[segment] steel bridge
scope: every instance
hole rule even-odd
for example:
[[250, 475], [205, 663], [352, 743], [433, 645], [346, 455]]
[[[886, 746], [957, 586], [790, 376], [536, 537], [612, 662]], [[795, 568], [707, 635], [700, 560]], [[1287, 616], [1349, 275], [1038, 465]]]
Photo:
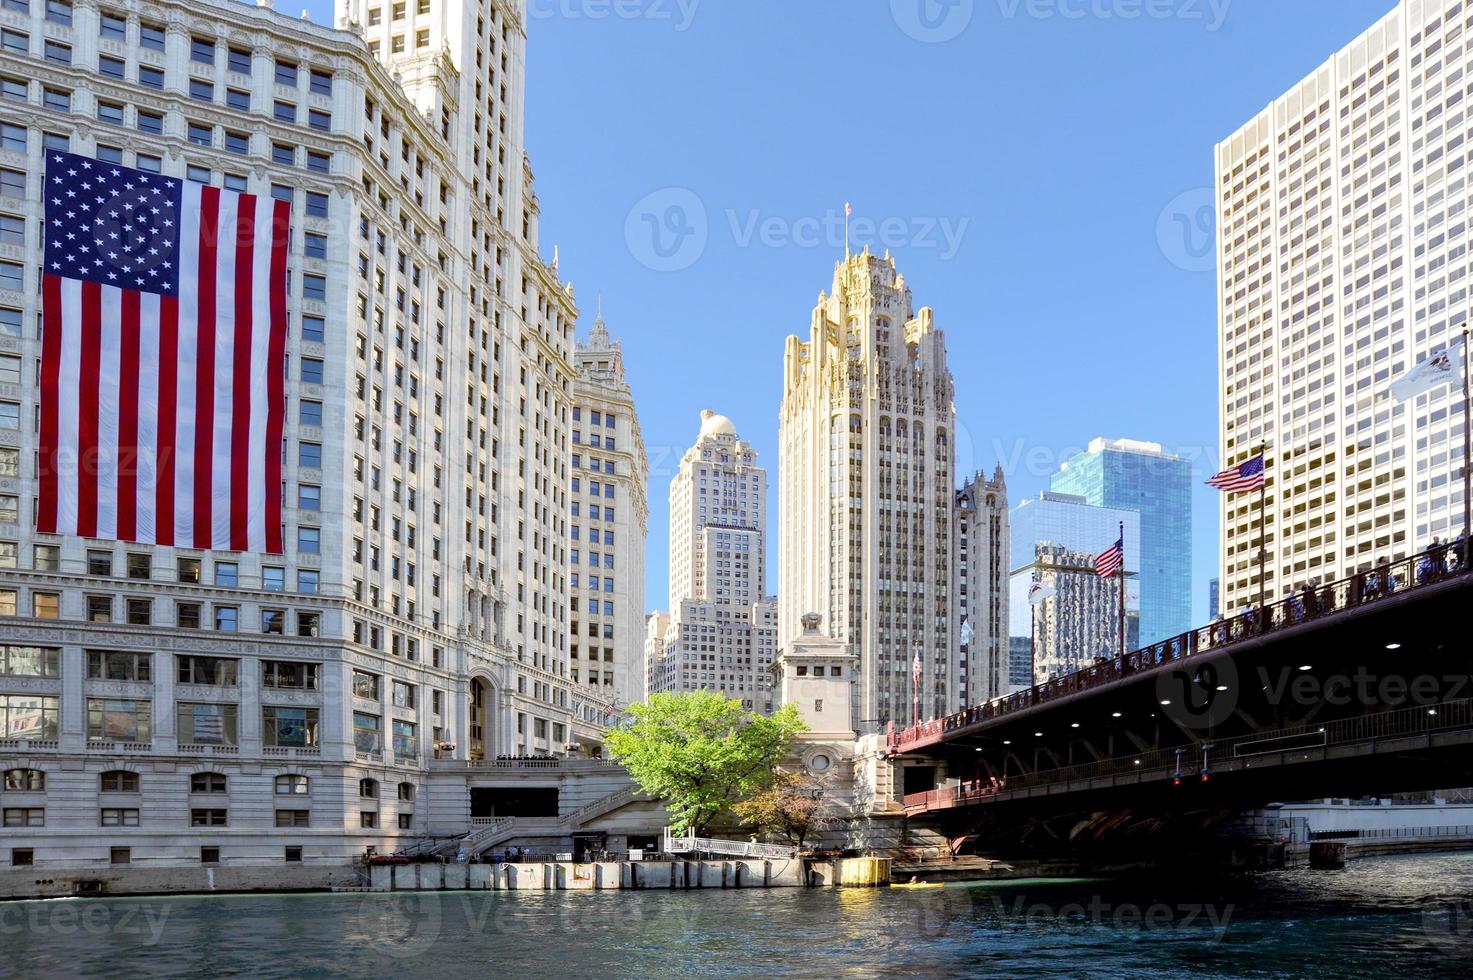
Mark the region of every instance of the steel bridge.
[[1333, 796], [1376, 795], [1473, 785], [1473, 571], [1465, 543], [1437, 547], [1178, 636], [994, 701], [888, 735], [888, 749], [905, 778], [904, 806], [911, 815], [932, 814], [957, 830], [985, 820], [1024, 820], [1090, 812], [1179, 812]]

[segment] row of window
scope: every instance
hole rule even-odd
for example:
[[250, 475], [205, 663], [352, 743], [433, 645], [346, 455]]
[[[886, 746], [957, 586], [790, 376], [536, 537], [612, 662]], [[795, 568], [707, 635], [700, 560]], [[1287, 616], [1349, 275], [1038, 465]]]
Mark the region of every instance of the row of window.
[[[27, 614], [36, 619], [58, 620], [62, 618], [62, 595], [58, 592], [31, 590]], [[154, 618], [153, 599], [144, 597], [124, 597], [124, 621], [129, 625], [164, 625]], [[174, 600], [175, 626], [182, 629], [206, 629], [206, 608], [203, 603]], [[240, 632], [241, 606], [216, 603], [209, 607], [211, 628], [218, 632]], [[85, 621], [107, 623], [115, 621], [115, 597], [108, 595], [86, 595], [84, 609]], [[259, 632], [266, 635], [287, 635], [288, 609], [262, 608], [259, 612]], [[296, 637], [316, 637], [320, 635], [320, 613], [295, 609]], [[0, 588], [0, 616], [19, 616], [22, 608], [19, 590]], [[319, 573], [314, 570], [298, 571], [298, 593], [313, 594], [318, 591]], [[7, 550], [13, 559], [13, 552], [0, 541], [0, 567], [7, 567]], [[8, 567], [14, 567], [14, 561], [8, 561]]]
[[[34, 793], [46, 792], [47, 787], [46, 771], [32, 768], [15, 768], [4, 771], [3, 786], [6, 791]], [[99, 774], [99, 793], [139, 793], [141, 785], [140, 773], [128, 770], [109, 770]], [[222, 773], [205, 771], [190, 774], [188, 778], [189, 792], [193, 794], [228, 794], [228, 777]], [[310, 794], [310, 779], [304, 774], [281, 774], [273, 778], [273, 792], [279, 796], [304, 796]], [[359, 796], [365, 798], [379, 798], [379, 783], [371, 777], [359, 780]], [[415, 784], [406, 781], [397, 784], [397, 798], [401, 801], [413, 801], [416, 794]]]
[[[36, 865], [34, 848], [11, 848], [11, 866], [16, 867], [30, 867]], [[110, 847], [110, 864], [115, 865], [131, 865], [131, 847]], [[220, 850], [219, 846], [202, 846], [200, 850], [200, 863], [205, 864], [217, 864], [221, 862]], [[287, 845], [284, 849], [284, 861], [288, 863], [299, 863], [303, 861], [303, 847], [299, 845]], [[277, 826], [306, 826], [293, 823], [283, 824], [279, 815]], [[42, 822], [34, 825], [44, 825], [44, 810], [39, 816]]]
[[[45, 807], [4, 807], [3, 812], [3, 827], [8, 828], [36, 828], [45, 826]], [[141, 827], [140, 809], [135, 807], [101, 807], [99, 813], [99, 827]], [[229, 827], [228, 808], [190, 808], [189, 827]], [[305, 828], [310, 826], [310, 809], [276, 809], [274, 813], [274, 826], [278, 828]], [[378, 811], [360, 811], [360, 827], [375, 829], [378, 825]], [[413, 829], [413, 815], [410, 811], [397, 814], [399, 829]]]
[[[104, 742], [150, 743], [152, 736], [152, 702], [148, 700], [86, 698], [86, 735], [89, 741]], [[59, 736], [60, 697], [0, 694], [0, 738], [56, 741]], [[263, 705], [261, 709], [263, 746], [282, 748], [320, 748], [319, 709]], [[181, 743], [236, 745], [236, 705], [178, 703]]]

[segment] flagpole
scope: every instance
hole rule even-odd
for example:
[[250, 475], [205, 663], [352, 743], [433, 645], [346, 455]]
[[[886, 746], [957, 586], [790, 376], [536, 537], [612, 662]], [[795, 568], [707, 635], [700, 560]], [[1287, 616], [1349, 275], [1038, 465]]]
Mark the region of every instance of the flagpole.
[[1260, 616], [1267, 605], [1266, 596], [1266, 561], [1267, 551], [1266, 542], [1267, 528], [1266, 505], [1267, 483], [1267, 464], [1268, 458], [1267, 445], [1265, 441], [1260, 448], [1264, 464], [1264, 470], [1263, 483], [1260, 489], [1260, 506], [1259, 510], [1260, 528], [1259, 569], [1260, 577], [1259, 604]]
[[1122, 520], [1119, 525], [1121, 550], [1119, 576], [1119, 641], [1120, 655], [1123, 659], [1127, 653], [1126, 646], [1126, 601], [1125, 597], [1126, 585], [1125, 553], [1124, 544], [1124, 523]]
[[[913, 669], [913, 723], [912, 727], [918, 726], [919, 718], [920, 689], [921, 677], [921, 669]], [[915, 648], [914, 655], [918, 665], [920, 656], [921, 644], [917, 642]]]
[[1470, 350], [1470, 328], [1465, 325], [1463, 332], [1463, 397], [1464, 401], [1463, 438], [1463, 473], [1464, 507], [1463, 550], [1460, 560], [1463, 567], [1467, 566], [1473, 543], [1473, 519], [1470, 515], [1470, 509], [1473, 505], [1473, 387], [1470, 383], [1470, 358], [1473, 354]]

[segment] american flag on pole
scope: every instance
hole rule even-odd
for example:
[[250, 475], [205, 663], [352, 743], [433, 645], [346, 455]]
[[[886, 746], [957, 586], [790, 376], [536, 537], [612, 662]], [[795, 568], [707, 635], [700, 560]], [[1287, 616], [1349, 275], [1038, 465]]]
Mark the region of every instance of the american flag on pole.
[[1095, 570], [1100, 577], [1107, 578], [1119, 573], [1123, 565], [1123, 537], [1108, 549], [1097, 556], [1095, 566]]
[[42, 287], [44, 329], [41, 384], [39, 532], [191, 548], [281, 553], [281, 458], [290, 204], [67, 154], [48, 151], [45, 169], [45, 232]]
[[1265, 486], [1265, 456], [1261, 453], [1242, 464], [1222, 471], [1207, 481], [1207, 484], [1231, 494], [1263, 490]]
[[913, 681], [918, 685], [920, 682], [922, 674], [922, 649], [919, 643], [915, 645], [912, 666]]

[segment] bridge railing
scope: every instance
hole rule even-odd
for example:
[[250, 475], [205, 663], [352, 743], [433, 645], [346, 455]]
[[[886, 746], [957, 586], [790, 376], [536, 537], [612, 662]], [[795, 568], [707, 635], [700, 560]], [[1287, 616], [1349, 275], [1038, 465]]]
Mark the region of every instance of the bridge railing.
[[1322, 585], [1308, 586], [1261, 609], [1251, 609], [1118, 657], [1100, 659], [1090, 665], [1019, 692], [889, 734], [887, 741], [891, 753], [902, 753], [919, 743], [929, 741], [957, 730], [1017, 712], [1205, 652], [1218, 650], [1348, 609], [1366, 606], [1392, 596], [1414, 591], [1473, 571], [1466, 541], [1436, 546], [1394, 562], [1384, 562], [1349, 578]]
[[1162, 773], [1188, 779], [1200, 778], [1204, 761], [1210, 770], [1217, 762], [1404, 736], [1473, 729], [1473, 699], [1461, 699], [1431, 704], [1424, 704], [1336, 721], [1313, 723], [1216, 740], [1207, 745], [1189, 745], [1120, 756], [1094, 762], [948, 786], [904, 796], [903, 803], [908, 809], [937, 809], [973, 803], [1008, 792], [1083, 779], [1138, 774], [1160, 778]]

